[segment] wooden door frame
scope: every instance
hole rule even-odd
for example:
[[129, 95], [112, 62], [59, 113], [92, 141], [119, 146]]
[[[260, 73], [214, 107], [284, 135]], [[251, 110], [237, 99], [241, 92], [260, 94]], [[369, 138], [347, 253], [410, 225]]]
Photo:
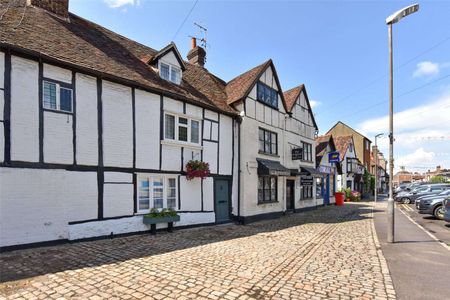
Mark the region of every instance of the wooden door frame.
[[[291, 206], [292, 206], [289, 210], [295, 211], [295, 179], [286, 179], [286, 194], [285, 196], [287, 200], [287, 186], [289, 181], [290, 183], [291, 181], [292, 186], [291, 184]], [[286, 210], [288, 210], [287, 205], [287, 201], [286, 202]]]

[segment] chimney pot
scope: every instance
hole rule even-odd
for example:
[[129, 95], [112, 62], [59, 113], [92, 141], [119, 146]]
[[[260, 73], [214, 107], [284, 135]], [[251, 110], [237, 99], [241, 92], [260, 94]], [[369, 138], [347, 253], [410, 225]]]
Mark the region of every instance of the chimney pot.
[[196, 46], [196, 39], [197, 38], [193, 37], [191, 39], [191, 49], [192, 49], [196, 48], [197, 44]]

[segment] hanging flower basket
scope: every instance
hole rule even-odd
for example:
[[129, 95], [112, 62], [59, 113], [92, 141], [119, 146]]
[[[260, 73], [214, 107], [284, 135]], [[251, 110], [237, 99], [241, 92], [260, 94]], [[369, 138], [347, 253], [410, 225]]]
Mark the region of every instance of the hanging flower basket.
[[191, 180], [195, 178], [199, 178], [203, 179], [207, 177], [210, 173], [209, 166], [209, 164], [198, 160], [190, 160], [186, 165], [187, 176], [187, 180]]

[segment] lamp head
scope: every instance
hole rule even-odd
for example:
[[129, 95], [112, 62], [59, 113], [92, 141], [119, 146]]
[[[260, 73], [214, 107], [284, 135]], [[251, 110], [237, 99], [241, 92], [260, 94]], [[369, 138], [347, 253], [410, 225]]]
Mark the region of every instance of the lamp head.
[[403, 18], [409, 15], [418, 11], [419, 9], [419, 4], [414, 4], [397, 11], [391, 15], [386, 19], [386, 24], [388, 25], [396, 23], [402, 19]]

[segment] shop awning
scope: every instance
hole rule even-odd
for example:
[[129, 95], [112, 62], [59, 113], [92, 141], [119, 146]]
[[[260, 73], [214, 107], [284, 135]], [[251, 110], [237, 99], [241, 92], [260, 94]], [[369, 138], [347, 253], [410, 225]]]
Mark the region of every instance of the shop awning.
[[280, 162], [276, 161], [269, 160], [263, 159], [257, 159], [258, 165], [258, 175], [262, 175], [263, 176], [267, 175], [280, 176], [290, 176], [291, 172], [289, 169], [280, 164]]
[[300, 167], [301, 171], [300, 170], [300, 175], [309, 175], [315, 177], [322, 177], [324, 174], [320, 172], [313, 168], [307, 167]]

